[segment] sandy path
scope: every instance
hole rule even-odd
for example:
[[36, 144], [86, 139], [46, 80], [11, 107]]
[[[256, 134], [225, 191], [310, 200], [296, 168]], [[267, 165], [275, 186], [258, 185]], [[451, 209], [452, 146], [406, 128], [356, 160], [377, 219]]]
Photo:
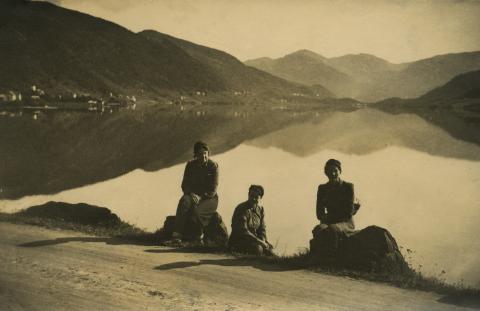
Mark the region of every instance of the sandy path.
[[29, 226], [0, 223], [0, 310], [7, 310], [448, 310], [461, 308], [439, 302], [440, 296], [432, 293], [399, 289], [394, 287], [342, 277], [329, 276], [306, 271], [280, 271], [274, 267], [250, 263], [225, 255], [185, 253], [166, 248], [123, 244], [107, 239], [91, 237], [71, 231], [55, 231]]

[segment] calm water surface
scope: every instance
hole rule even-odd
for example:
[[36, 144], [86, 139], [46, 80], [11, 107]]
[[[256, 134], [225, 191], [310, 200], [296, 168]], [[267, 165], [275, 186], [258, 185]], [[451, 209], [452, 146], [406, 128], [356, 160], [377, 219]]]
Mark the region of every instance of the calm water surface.
[[[336, 158], [343, 162], [343, 178], [355, 184], [356, 193], [363, 205], [355, 219], [358, 230], [372, 224], [390, 229], [413, 266], [427, 274], [473, 286], [480, 287], [480, 216], [480, 148], [476, 145], [455, 139], [443, 130], [414, 115], [404, 114], [395, 116], [372, 110], [361, 110], [348, 113], [332, 113], [329, 117], [292, 126], [246, 142], [227, 152], [211, 156], [220, 165], [219, 211], [229, 227], [235, 205], [246, 200], [249, 184], [262, 184], [266, 190], [263, 202], [265, 208], [268, 234], [278, 253], [290, 254], [308, 246], [311, 230], [317, 222], [315, 215], [316, 189], [319, 183], [324, 183], [323, 164], [330, 158]], [[81, 202], [108, 207], [125, 220], [150, 230], [161, 228], [164, 217], [174, 213], [181, 192], [180, 187], [184, 164], [152, 172], [134, 171], [115, 179], [47, 196], [31, 196], [18, 200], [0, 202], [0, 209], [10, 212], [52, 200], [74, 203]]]

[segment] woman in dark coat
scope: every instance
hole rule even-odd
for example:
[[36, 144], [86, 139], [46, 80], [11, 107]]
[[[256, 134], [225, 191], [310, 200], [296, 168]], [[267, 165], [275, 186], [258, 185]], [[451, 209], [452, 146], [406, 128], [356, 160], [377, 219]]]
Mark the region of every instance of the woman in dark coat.
[[[210, 150], [208, 146], [205, 142], [199, 141], [194, 144], [194, 159], [190, 160], [186, 165], [181, 186], [183, 194], [178, 204], [176, 214], [174, 231], [172, 235], [172, 242], [179, 243], [185, 239], [189, 240], [200, 241], [204, 229], [210, 222], [213, 216], [218, 214], [216, 212], [218, 205], [218, 196], [216, 191], [218, 184], [218, 164], [210, 159]], [[190, 227], [191, 223], [195, 224], [194, 228]]]
[[234, 251], [251, 254], [260, 255], [272, 255], [272, 246], [267, 240], [264, 210], [260, 203], [260, 201], [264, 194], [264, 190], [262, 186], [257, 185], [253, 185], [249, 187], [248, 200], [238, 205], [235, 209], [232, 219], [232, 232], [229, 241], [229, 247]]
[[360, 206], [355, 200], [354, 188], [353, 184], [342, 180], [340, 177], [342, 170], [340, 161], [333, 159], [326, 161], [324, 171], [329, 180], [327, 183], [319, 185], [317, 193], [316, 214], [320, 224], [314, 228], [313, 232], [314, 238], [322, 247], [324, 252], [329, 253], [336, 251], [341, 241], [355, 232], [353, 216]]

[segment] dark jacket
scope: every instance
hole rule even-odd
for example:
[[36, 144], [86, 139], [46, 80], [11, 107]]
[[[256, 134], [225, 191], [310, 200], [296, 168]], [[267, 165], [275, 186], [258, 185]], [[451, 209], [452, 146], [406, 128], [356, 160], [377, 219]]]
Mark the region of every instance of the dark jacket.
[[230, 239], [232, 241], [237, 239], [241, 239], [245, 236], [248, 236], [248, 232], [249, 232], [258, 238], [262, 240], [266, 240], [266, 228], [264, 216], [264, 210], [262, 206], [251, 207], [247, 201], [238, 205], [235, 209], [232, 219], [232, 231]]
[[341, 181], [340, 184], [326, 183], [318, 186], [317, 196], [316, 213], [319, 220], [327, 215], [323, 223], [330, 224], [349, 221], [355, 213], [354, 200], [355, 197], [354, 192], [354, 187], [352, 183]]
[[183, 192], [186, 194], [194, 193], [204, 198], [211, 198], [216, 196], [216, 191], [218, 184], [218, 164], [210, 159], [209, 159], [205, 165], [202, 164], [195, 160], [190, 160], [186, 165], [185, 169], [182, 183], [181, 187]]

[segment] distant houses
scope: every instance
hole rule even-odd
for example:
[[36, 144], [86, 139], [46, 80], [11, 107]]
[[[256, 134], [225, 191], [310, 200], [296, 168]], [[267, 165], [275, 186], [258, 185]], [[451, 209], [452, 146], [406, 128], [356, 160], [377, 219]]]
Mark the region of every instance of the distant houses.
[[11, 90], [5, 93], [0, 93], [0, 102], [21, 102], [22, 100], [22, 95], [20, 92], [16, 92]]
[[41, 96], [45, 95], [45, 91], [44, 91], [36, 86], [37, 85], [32, 85], [31, 90], [34, 96], [35, 95]]
[[238, 96], [242, 96], [249, 95], [250, 93], [249, 91], [243, 90], [241, 91], [233, 91], [233, 95]]
[[45, 96], [45, 91], [44, 91], [36, 86], [37, 85], [32, 85], [31, 90], [30, 99], [34, 102], [38, 102], [41, 98], [41, 97]]
[[[122, 109], [127, 109], [136, 110], [137, 97], [133, 96], [114, 95], [112, 92], [107, 99], [98, 98], [89, 94], [84, 94], [77, 92], [69, 92], [58, 94], [49, 94], [36, 85], [33, 85], [23, 93], [13, 90], [0, 92], [0, 112], [4, 111], [1, 116], [21, 115], [21, 112], [28, 112], [32, 114], [34, 119], [38, 118], [42, 112], [69, 111], [104, 113], [104, 112], [113, 113]], [[19, 113], [14, 112], [19, 111]]]

